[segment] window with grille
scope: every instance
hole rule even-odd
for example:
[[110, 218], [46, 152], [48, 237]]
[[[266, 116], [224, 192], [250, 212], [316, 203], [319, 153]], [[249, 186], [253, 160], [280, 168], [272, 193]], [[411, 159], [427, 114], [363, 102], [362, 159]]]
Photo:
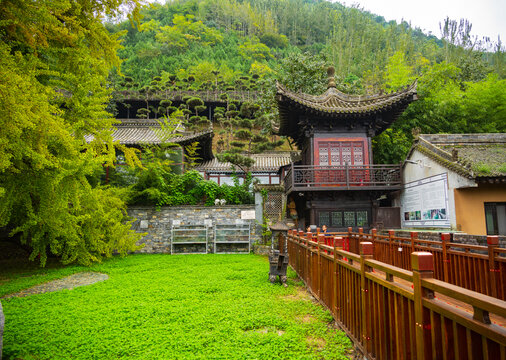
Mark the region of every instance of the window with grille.
[[264, 204], [265, 214], [268, 218], [274, 221], [274, 222], [278, 220], [281, 214], [282, 210], [283, 192], [269, 192], [266, 199]]
[[317, 223], [319, 227], [326, 225], [333, 228], [361, 227], [369, 227], [369, 210], [342, 210], [344, 211], [336, 210], [319, 210], [317, 213]]
[[364, 141], [356, 141], [352, 142], [348, 141], [330, 141], [328, 142], [324, 141], [318, 143], [318, 157], [319, 165], [324, 166], [336, 166], [348, 164], [349, 165], [364, 165]]

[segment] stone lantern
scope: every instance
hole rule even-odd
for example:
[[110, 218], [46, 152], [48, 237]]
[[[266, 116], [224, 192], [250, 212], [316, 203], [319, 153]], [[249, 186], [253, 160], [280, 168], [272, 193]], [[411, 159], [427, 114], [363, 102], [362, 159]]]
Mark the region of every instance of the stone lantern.
[[274, 283], [278, 275], [281, 283], [286, 287], [287, 276], [286, 275], [288, 263], [289, 261], [287, 249], [287, 232], [289, 228], [284, 222], [280, 221], [275, 224], [270, 226], [270, 228], [272, 235], [271, 249], [269, 251], [269, 265], [270, 263], [269, 278], [270, 282]]

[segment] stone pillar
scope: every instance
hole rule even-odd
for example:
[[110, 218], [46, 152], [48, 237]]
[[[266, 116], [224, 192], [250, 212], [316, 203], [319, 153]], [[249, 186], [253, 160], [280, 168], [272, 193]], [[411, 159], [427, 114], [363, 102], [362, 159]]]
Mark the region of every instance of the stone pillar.
[[255, 192], [255, 219], [258, 223], [262, 224], [263, 220], [263, 200], [262, 196], [260, 192]]

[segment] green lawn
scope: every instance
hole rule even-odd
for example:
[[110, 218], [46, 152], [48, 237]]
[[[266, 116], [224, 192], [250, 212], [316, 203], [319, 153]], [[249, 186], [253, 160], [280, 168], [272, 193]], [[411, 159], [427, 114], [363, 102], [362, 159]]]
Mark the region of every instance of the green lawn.
[[[92, 266], [90, 270], [108, 273], [110, 280], [83, 287], [21, 298], [2, 299], [6, 320], [4, 339], [4, 359], [108, 359], [125, 358], [148, 359], [346, 359], [351, 344], [346, 336], [333, 328], [330, 314], [310, 299], [296, 281], [294, 273], [290, 272], [288, 288], [268, 283], [268, 263], [265, 258], [253, 255], [133, 255], [126, 258], [117, 258]], [[90, 268], [74, 267], [16, 271], [12, 269], [0, 273], [0, 296], [37, 284]]]

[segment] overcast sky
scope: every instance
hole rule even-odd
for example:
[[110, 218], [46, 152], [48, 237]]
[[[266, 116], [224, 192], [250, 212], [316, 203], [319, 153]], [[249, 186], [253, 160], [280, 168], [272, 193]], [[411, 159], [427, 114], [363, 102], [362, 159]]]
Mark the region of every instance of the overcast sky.
[[399, 0], [336, 0], [339, 2], [350, 6], [357, 3], [363, 8], [375, 14], [383, 16], [387, 21], [395, 20], [399, 23], [403, 19], [408, 22], [414, 27], [419, 27], [427, 33], [430, 31], [434, 36], [441, 37], [439, 22], [442, 22], [447, 16], [453, 20], [468, 19], [472, 24], [472, 29], [471, 34], [480, 37], [488, 36], [492, 41], [496, 42], [499, 34], [503, 43], [506, 37], [506, 0], [427, 0], [421, 1]]

